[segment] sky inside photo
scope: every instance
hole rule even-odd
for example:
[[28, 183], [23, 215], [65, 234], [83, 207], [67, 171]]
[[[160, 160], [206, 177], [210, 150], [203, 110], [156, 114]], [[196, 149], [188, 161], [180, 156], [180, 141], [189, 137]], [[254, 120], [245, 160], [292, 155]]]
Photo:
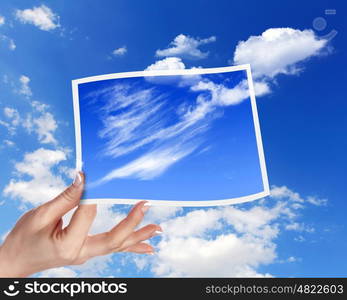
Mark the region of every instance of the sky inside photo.
[[237, 198], [259, 193], [265, 191], [262, 176], [246, 70], [208, 74], [151, 76], [111, 79], [78, 84], [81, 130], [83, 170], [88, 174], [84, 199], [121, 198], [187, 201], [199, 201]]

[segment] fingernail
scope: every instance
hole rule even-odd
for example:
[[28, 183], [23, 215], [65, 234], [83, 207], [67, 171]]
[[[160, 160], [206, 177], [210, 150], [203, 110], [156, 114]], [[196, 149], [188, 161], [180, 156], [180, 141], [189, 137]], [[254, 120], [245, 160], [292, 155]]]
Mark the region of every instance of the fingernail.
[[73, 185], [78, 186], [80, 186], [82, 183], [82, 177], [80, 172], [78, 172], [75, 177], [74, 182], [73, 180]]
[[163, 233], [163, 231], [159, 230], [158, 230], [154, 231], [155, 236], [156, 235], [159, 235]]
[[142, 207], [141, 209], [143, 213], [146, 213], [150, 207], [152, 205], [148, 202], [146, 202]]
[[148, 252], [146, 252], [146, 254], [153, 255], [154, 255], [154, 252], [152, 251]]
[[151, 236], [152, 237], [159, 235], [161, 235], [163, 232], [159, 230], [157, 230], [153, 232]]

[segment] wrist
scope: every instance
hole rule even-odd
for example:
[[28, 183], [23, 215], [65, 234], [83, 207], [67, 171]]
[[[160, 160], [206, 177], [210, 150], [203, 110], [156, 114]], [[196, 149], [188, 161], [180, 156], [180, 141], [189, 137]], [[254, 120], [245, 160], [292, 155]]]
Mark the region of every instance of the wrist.
[[12, 278], [19, 277], [25, 277], [29, 275], [24, 272], [16, 267], [16, 265], [15, 260], [12, 260], [7, 253], [6, 248], [4, 248], [2, 244], [0, 247], [0, 278], [8, 277], [6, 278], [14, 277]]

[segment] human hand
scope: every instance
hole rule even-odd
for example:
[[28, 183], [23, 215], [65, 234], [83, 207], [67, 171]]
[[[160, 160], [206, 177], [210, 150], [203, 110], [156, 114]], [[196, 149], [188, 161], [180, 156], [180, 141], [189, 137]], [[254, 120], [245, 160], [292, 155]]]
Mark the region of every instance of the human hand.
[[[126, 218], [109, 231], [91, 236], [87, 235], [96, 215], [96, 205], [79, 205], [84, 185], [84, 175], [80, 172], [73, 183], [61, 194], [52, 200], [40, 206], [29, 211], [22, 216], [9, 234], [0, 248], [0, 277], [25, 277], [31, 274], [47, 269], [61, 266], [82, 264], [92, 257], [117, 252], [130, 252], [148, 254], [154, 254], [154, 248], [143, 241], [149, 239], [162, 231], [159, 225], [151, 224], [136, 230], [137, 225], [142, 221], [144, 214], [149, 207], [147, 201], [141, 201], [134, 206]], [[78, 205], [68, 226], [64, 228], [62, 218], [65, 214]]]

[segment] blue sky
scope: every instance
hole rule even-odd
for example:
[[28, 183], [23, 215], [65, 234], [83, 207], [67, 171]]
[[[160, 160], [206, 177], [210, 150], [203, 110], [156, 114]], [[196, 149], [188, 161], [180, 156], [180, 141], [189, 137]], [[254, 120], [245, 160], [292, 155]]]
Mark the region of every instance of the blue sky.
[[79, 84], [79, 91], [83, 168], [88, 175], [85, 199], [110, 198], [124, 198], [185, 201], [183, 200], [218, 200], [242, 197], [264, 192], [265, 188], [263, 183], [250, 98], [248, 87], [246, 70], [214, 74], [128, 78], [105, 80]]
[[[100, 74], [163, 68], [221, 67], [233, 64], [250, 63], [256, 83], [257, 101], [269, 179], [273, 187], [271, 197], [243, 205], [209, 209], [151, 209], [145, 222], [161, 222], [165, 234], [154, 241], [158, 253], [150, 258], [124, 254], [98, 258], [81, 267], [68, 267], [47, 271], [45, 276], [293, 276], [344, 276], [346, 271], [346, 206], [344, 186], [346, 181], [346, 138], [347, 122], [345, 117], [347, 108], [343, 88], [346, 81], [346, 72], [343, 67], [346, 61], [344, 3], [331, 1], [317, 1], [310, 3], [267, 1], [261, 4], [257, 1], [243, 2], [219, 1], [217, 5], [208, 1], [104, 1], [100, 2], [92, 1], [12, 1], [0, 2], [0, 98], [1, 172], [0, 187], [2, 191], [0, 221], [1, 233], [3, 237], [24, 210], [48, 200], [62, 190], [71, 180], [74, 164], [74, 139], [71, 80]], [[99, 213], [93, 232], [105, 230], [122, 217], [128, 207], [99, 206]], [[336, 29], [337, 35], [329, 40], [321, 38]], [[325, 9], [336, 9], [336, 15], [325, 15]], [[209, 263], [201, 266], [201, 260], [205, 260]]]

